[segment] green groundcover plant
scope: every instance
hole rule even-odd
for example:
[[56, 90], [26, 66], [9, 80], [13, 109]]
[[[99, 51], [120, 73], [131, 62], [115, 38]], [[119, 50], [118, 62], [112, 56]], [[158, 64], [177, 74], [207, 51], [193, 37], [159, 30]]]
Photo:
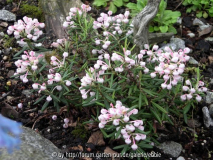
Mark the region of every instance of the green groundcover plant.
[[109, 10], [113, 12], [114, 13], [118, 12], [117, 11], [117, 8], [120, 7], [125, 6], [126, 3], [130, 1], [128, 0], [94, 0], [93, 5], [98, 6], [96, 7], [104, 6], [102, 7], [107, 7], [108, 3], [109, 5]]
[[[40, 95], [40, 99], [34, 103], [42, 102], [45, 98], [46, 102], [43, 105], [42, 110], [45, 110], [51, 102], [59, 111], [60, 106], [73, 104], [77, 108], [91, 106], [95, 108], [97, 112], [97, 116], [92, 116], [94, 121], [99, 122], [99, 127], [106, 138], [115, 139], [123, 139], [123, 144], [113, 149], [121, 149], [122, 154], [127, 152], [134, 153], [144, 153], [146, 148], [152, 148], [153, 143], [158, 143], [155, 139], [156, 135], [154, 127], [154, 123], [162, 124], [166, 122], [173, 124], [175, 117], [182, 118], [186, 123], [188, 114], [191, 109], [195, 109], [207, 89], [201, 79], [198, 68], [196, 79], [189, 79], [185, 73], [189, 56], [190, 49], [186, 48], [177, 52], [167, 47], [162, 51], [157, 45], [149, 46], [148, 44], [144, 45], [144, 49], [137, 53], [134, 50], [135, 46], [133, 43], [133, 26], [129, 19], [129, 11], [112, 17], [112, 10], [107, 13], [101, 13], [97, 20], [91, 19], [87, 14], [92, 8], [86, 5], [82, 5], [81, 8], [71, 8], [63, 27], [67, 30], [68, 38], [60, 39], [52, 43], [51, 57], [47, 58], [38, 53], [45, 50], [39, 37], [43, 34], [41, 30], [45, 25], [32, 18], [25, 17], [14, 25], [8, 28], [8, 34], [13, 34], [23, 48], [16, 55], [17, 60], [14, 64], [18, 67], [14, 76], [21, 79], [25, 83], [32, 82], [32, 89]], [[68, 127], [67, 122], [69, 121], [65, 120], [64, 128]], [[58, 118], [54, 115], [53, 119]]]
[[187, 6], [187, 8], [186, 12], [189, 13], [193, 11], [196, 12], [196, 16], [200, 18], [202, 17], [205, 18], [209, 17], [213, 17], [213, 0], [184, 0], [183, 5], [186, 6]]
[[[173, 32], [175, 34], [177, 33], [176, 29], [172, 26], [177, 22], [177, 20], [181, 15], [182, 14], [178, 11], [166, 10], [167, 4], [167, 2], [163, 0], [161, 0], [159, 7], [159, 8], [158, 12], [156, 16], [152, 21], [149, 26], [149, 32], [159, 32], [159, 31], [163, 33], [169, 32]], [[142, 10], [146, 5], [148, 1], [149, 0], [137, 0], [137, 4], [135, 3], [129, 3], [126, 5], [131, 11], [132, 16], [134, 16], [138, 14], [138, 13], [142, 11]]]

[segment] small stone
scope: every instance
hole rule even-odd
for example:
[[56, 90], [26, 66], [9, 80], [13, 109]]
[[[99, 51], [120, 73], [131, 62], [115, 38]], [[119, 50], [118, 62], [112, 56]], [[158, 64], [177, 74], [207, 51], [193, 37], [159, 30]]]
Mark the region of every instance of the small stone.
[[189, 64], [198, 65], [199, 63], [192, 57], [190, 57], [189, 62]]
[[182, 150], [182, 148], [181, 144], [177, 143], [173, 141], [167, 141], [169, 142], [165, 142], [159, 145], [160, 146], [155, 146], [160, 149], [161, 149], [163, 153], [170, 155], [172, 157], [178, 157], [180, 154]]
[[195, 37], [195, 34], [193, 33], [188, 33], [187, 35], [191, 38]]
[[185, 160], [185, 158], [181, 156], [176, 159], [178, 160]]
[[5, 62], [8, 58], [8, 56], [4, 56], [3, 59]]
[[9, 77], [13, 76], [14, 74], [14, 70], [10, 70], [7, 75]]
[[201, 31], [207, 28], [212, 28], [212, 26], [208, 24], [206, 25], [200, 25], [199, 27]]
[[191, 120], [187, 120], [187, 125], [191, 128], [200, 127], [201, 125], [201, 124], [198, 120], [194, 119], [189, 119]]
[[16, 21], [16, 15], [6, 10], [0, 10], [0, 20], [9, 21]]
[[7, 96], [7, 101], [9, 101], [13, 99], [15, 97], [10, 96]]
[[1, 26], [6, 28], [7, 26], [8, 28], [8, 23], [4, 22], [1, 22], [0, 25]]
[[207, 93], [205, 99], [205, 101], [208, 105], [209, 104], [213, 103], [213, 92], [206, 91], [208, 92], [205, 93]]
[[201, 40], [197, 42], [196, 50], [197, 48], [197, 50], [201, 50], [205, 52], [209, 52], [210, 48], [210, 44], [207, 42], [203, 40]]
[[208, 108], [206, 106], [202, 108], [203, 116], [204, 124], [207, 128], [211, 126], [213, 126], [213, 120], [210, 115], [209, 112]]
[[5, 35], [4, 32], [0, 32], [0, 36], [3, 37]]
[[209, 37], [205, 38], [206, 42], [207, 41], [213, 42], [213, 37]]
[[19, 149], [14, 149], [13, 153], [9, 154], [5, 148], [0, 148], [1, 155], [1, 159], [8, 160], [26, 160], [30, 159], [37, 160], [67, 160], [67, 158], [62, 158], [62, 154], [60, 150], [50, 141], [39, 134], [37, 133], [39, 132], [38, 129], [34, 131], [32, 129], [24, 127], [22, 127], [23, 132], [20, 137], [21, 141], [21, 144]]
[[193, 22], [193, 25], [198, 25], [198, 26], [202, 25], [206, 25], [200, 20], [201, 19], [195, 18]]
[[211, 104], [209, 108], [209, 113], [212, 119], [213, 117], [213, 104]]
[[184, 17], [183, 20], [183, 25], [187, 27], [188, 28], [190, 28], [192, 25], [192, 17]]
[[213, 56], [208, 56], [208, 58], [211, 65], [213, 62]]
[[30, 97], [32, 94], [31, 90], [23, 90], [22, 93], [23, 94], [27, 97]]

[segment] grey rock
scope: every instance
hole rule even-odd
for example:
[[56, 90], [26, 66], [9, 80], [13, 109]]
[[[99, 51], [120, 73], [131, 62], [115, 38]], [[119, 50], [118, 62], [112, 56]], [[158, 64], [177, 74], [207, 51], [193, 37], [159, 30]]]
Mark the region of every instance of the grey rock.
[[209, 108], [209, 113], [212, 119], [213, 117], [213, 104], [211, 104]]
[[16, 21], [16, 15], [6, 10], [0, 10], [0, 20], [9, 21]]
[[208, 105], [209, 104], [213, 103], [213, 92], [206, 91], [208, 92], [205, 93], [207, 93], [205, 99], [205, 101]]
[[[60, 160], [64, 158], [59, 158], [63, 155], [61, 153], [60, 155], [60, 150], [51, 142], [47, 139], [46, 139], [31, 129], [29, 128], [23, 127], [23, 132], [20, 137], [22, 142], [20, 148], [21, 149], [15, 149], [12, 154], [8, 154], [6, 149], [0, 149], [1, 154], [0, 155], [0, 159], [3, 160]], [[66, 158], [63, 159], [67, 160]]]
[[206, 106], [202, 108], [203, 116], [204, 124], [208, 129], [209, 126], [213, 126], [213, 120], [210, 115], [208, 108]]
[[8, 74], [6, 75], [9, 77], [13, 76], [14, 74], [14, 70], [9, 70]]
[[213, 78], [210, 79], [210, 84], [213, 84]]
[[195, 18], [193, 22], [193, 25], [198, 25], [198, 26], [202, 25], [206, 25], [200, 20], [201, 19]]
[[185, 160], [185, 158], [181, 156], [176, 159], [177, 160]]
[[170, 155], [172, 157], [178, 157], [180, 154], [183, 148], [182, 149], [182, 145], [173, 141], [167, 141], [169, 142], [165, 142], [159, 145], [160, 146], [155, 146], [160, 149], [161, 149], [163, 153]]
[[176, 23], [180, 25], [182, 24], [182, 18], [180, 17], [178, 18]]
[[188, 121], [187, 119], [187, 124], [190, 128], [194, 128], [202, 126], [201, 125], [201, 124], [198, 120], [194, 119], [189, 119]]
[[0, 32], [0, 36], [3, 37], [5, 35], [4, 32]]
[[41, 6], [45, 12], [45, 23], [46, 27], [45, 28], [47, 32], [48, 33], [52, 31], [53, 31], [53, 34], [56, 35], [57, 38], [64, 38], [66, 35], [63, 27], [63, 23], [65, 20], [66, 16], [68, 16], [70, 9], [70, 8], [75, 7], [81, 8], [80, 7], [83, 3], [82, 4], [81, 0], [68, 0], [70, 1], [64, 0], [42, 0], [41, 2]]
[[201, 25], [200, 24], [199, 29], [202, 31], [207, 28], [211, 27], [212, 26], [208, 24], [206, 25]]
[[171, 37], [173, 38], [170, 39], [170, 43], [164, 44], [163, 45], [160, 49], [164, 49], [165, 47], [169, 47], [173, 50], [175, 51], [179, 51], [180, 49], [184, 49], [185, 47], [185, 43], [182, 39], [178, 38]]
[[8, 23], [6, 22], [2, 22], [1, 21], [0, 26], [4, 27], [8, 27]]
[[213, 42], [213, 37], [209, 37], [205, 38], [206, 42], [207, 41]]
[[193, 33], [188, 33], [187, 35], [191, 38], [195, 37], [195, 34]]
[[27, 97], [30, 97], [32, 94], [31, 90], [23, 90], [22, 93], [23, 94]]
[[199, 63], [192, 57], [190, 57], [189, 62], [189, 64], [198, 65]]

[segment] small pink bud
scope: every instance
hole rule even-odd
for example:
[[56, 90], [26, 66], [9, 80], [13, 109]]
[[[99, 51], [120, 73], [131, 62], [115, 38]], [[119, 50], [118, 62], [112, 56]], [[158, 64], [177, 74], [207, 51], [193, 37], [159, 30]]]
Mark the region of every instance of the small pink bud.
[[67, 124], [69, 121], [69, 119], [67, 118], [64, 119], [65, 124]]
[[23, 106], [23, 104], [21, 103], [20, 104], [19, 102], [18, 107], [20, 110]]
[[56, 120], [57, 118], [56, 114], [55, 116], [54, 114], [52, 117], [53, 120]]

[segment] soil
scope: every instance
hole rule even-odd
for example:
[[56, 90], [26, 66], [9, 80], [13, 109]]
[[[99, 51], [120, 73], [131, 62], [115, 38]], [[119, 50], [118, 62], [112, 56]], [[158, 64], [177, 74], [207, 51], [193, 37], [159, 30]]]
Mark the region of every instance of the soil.
[[[43, 136], [48, 139], [64, 152], [68, 152], [73, 153], [81, 151], [89, 153], [103, 153], [107, 146], [111, 148], [122, 142], [116, 140], [109, 142], [105, 139], [105, 145], [101, 146], [91, 143], [86, 143], [91, 135], [98, 130], [98, 123], [86, 124], [81, 124], [85, 121], [87, 121], [91, 118], [91, 114], [95, 116], [94, 108], [87, 107], [89, 108], [76, 109], [74, 105], [66, 106], [62, 106], [58, 114], [51, 105], [43, 112], [41, 112], [41, 107], [44, 101], [42, 101], [34, 106], [33, 104], [40, 96], [36, 94], [30, 94], [26, 96], [22, 91], [31, 89], [32, 82], [24, 83], [18, 80], [15, 80], [9, 77], [15, 72], [16, 68], [14, 64], [14, 60], [11, 53], [16, 51], [16, 47], [15, 43], [11, 43], [13, 49], [3, 47], [2, 40], [0, 42], [0, 49], [5, 51], [0, 54], [0, 113], [6, 116], [12, 115], [14, 120], [21, 122], [24, 126], [32, 128]], [[193, 124], [186, 124], [181, 120], [175, 120], [175, 125], [173, 126], [167, 123], [162, 126], [157, 125], [157, 133], [161, 137], [157, 140], [161, 143], [167, 141], [174, 141], [180, 143], [183, 147], [184, 151], [181, 152], [180, 156], [182, 156], [186, 159], [195, 159], [199, 160], [206, 159], [213, 157], [213, 153], [211, 150], [213, 147], [213, 127], [205, 128], [203, 122], [202, 107], [207, 105], [204, 102], [199, 104], [195, 110], [193, 116], [200, 124], [199, 126], [193, 126]], [[200, 68], [205, 81], [209, 83], [209, 78], [213, 78], [213, 52], [212, 43], [206, 41], [204, 39], [212, 36], [213, 32], [204, 35], [199, 37], [198, 27], [192, 25], [192, 21], [196, 18], [194, 13], [186, 14], [186, 7], [181, 5], [181, 0], [174, 1], [168, 1], [167, 9], [181, 11], [183, 22], [181, 26], [176, 26], [178, 33], [174, 36], [181, 38], [185, 41], [187, 47], [193, 49], [193, 52], [189, 55], [191, 56], [200, 63]], [[21, 19], [24, 15], [17, 9], [18, 1], [9, 4], [4, 0], [0, 2], [0, 9], [4, 8], [17, 14], [17, 19]], [[152, 149], [147, 150], [147, 152], [155, 151], [162, 154], [160, 158], [150, 158], [153, 159], [168, 159], [172, 158], [163, 153], [155, 147]], [[94, 9], [93, 15], [96, 15], [101, 12], [107, 12], [107, 8]], [[70, 122], [68, 128], [63, 128], [63, 118], [69, 118]], [[213, 18], [208, 18], [200, 20], [213, 26]], [[118, 9], [118, 13], [125, 13], [125, 7]], [[0, 26], [0, 30], [6, 33], [7, 28]], [[195, 37], [191, 38], [187, 35], [190, 32], [194, 33]], [[23, 103], [23, 108], [21, 109], [17, 108], [18, 103]], [[53, 121], [52, 116], [57, 114], [57, 119]], [[91, 4], [93, 1], [82, 1], [87, 4]], [[213, 86], [212, 84], [207, 87], [211, 90], [213, 90]], [[106, 158], [92, 158], [95, 159], [108, 159]], [[119, 153], [119, 149], [115, 151]], [[13, 23], [9, 23], [11, 26]], [[16, 7], [17, 10], [13, 9]]]

